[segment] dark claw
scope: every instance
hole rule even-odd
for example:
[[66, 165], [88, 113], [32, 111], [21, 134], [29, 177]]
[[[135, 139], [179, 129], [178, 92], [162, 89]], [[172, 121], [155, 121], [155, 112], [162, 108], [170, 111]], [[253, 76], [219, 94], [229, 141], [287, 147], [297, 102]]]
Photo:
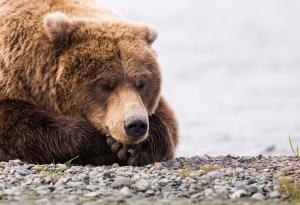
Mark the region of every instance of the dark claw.
[[128, 160], [128, 155], [126, 147], [122, 148], [117, 154], [117, 156], [121, 161], [125, 161], [124, 162]]
[[112, 152], [115, 154], [117, 154], [120, 149], [122, 148], [122, 144], [118, 142], [116, 143], [114, 143], [111, 147]]
[[127, 153], [128, 152], [131, 156], [134, 156], [136, 153], [134, 149], [128, 149]]

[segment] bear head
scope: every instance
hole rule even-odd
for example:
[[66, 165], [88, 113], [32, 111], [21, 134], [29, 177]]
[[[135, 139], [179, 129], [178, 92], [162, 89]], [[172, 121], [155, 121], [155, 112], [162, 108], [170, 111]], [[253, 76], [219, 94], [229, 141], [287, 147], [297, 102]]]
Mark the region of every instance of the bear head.
[[150, 46], [156, 38], [157, 34], [153, 29], [148, 26], [134, 23], [121, 19], [100, 19], [72, 17], [60, 12], [48, 13], [44, 18], [44, 26], [45, 34], [49, 42], [57, 53], [57, 62], [56, 79], [57, 95], [62, 103], [61, 109], [65, 112], [76, 113], [87, 119], [104, 134], [112, 137], [118, 141], [125, 144], [136, 144], [146, 139], [149, 131], [149, 117], [155, 110], [157, 106], [160, 94], [161, 76], [155, 53]]

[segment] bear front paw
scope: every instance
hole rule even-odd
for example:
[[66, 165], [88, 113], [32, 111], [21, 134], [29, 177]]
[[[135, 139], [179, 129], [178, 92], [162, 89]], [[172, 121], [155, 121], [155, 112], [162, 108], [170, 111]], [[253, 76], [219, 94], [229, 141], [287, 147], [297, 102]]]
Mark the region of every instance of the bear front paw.
[[117, 141], [111, 137], [107, 137], [107, 144], [110, 146], [111, 150], [117, 157], [121, 162], [123, 164], [131, 166], [141, 166], [146, 165], [152, 163], [150, 154], [144, 151], [142, 151], [141, 147], [138, 145], [125, 145]]
[[107, 143], [110, 147], [112, 152], [116, 155], [121, 162], [126, 163], [128, 159], [129, 155], [128, 151], [128, 147], [127, 146], [122, 144], [123, 143], [118, 142], [114, 139], [112, 137], [108, 137], [107, 139]]

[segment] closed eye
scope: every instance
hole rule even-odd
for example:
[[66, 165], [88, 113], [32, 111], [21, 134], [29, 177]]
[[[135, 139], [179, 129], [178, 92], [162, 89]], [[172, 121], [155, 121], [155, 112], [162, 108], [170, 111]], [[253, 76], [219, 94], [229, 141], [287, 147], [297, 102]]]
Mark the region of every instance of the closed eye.
[[102, 81], [104, 82], [100, 82], [99, 85], [100, 89], [107, 92], [110, 92], [114, 90], [116, 86], [117, 85], [109, 82]]
[[143, 90], [146, 86], [146, 82], [141, 80], [141, 81], [138, 82], [136, 86], [138, 90]]

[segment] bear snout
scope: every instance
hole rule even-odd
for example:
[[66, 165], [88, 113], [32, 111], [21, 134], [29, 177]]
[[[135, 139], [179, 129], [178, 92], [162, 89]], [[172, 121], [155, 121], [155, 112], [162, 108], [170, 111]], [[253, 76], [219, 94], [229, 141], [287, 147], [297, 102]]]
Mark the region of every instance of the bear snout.
[[124, 125], [124, 129], [126, 133], [129, 137], [133, 138], [133, 140], [139, 140], [139, 139], [144, 137], [148, 130], [149, 125], [148, 124], [148, 120], [143, 117], [133, 117], [135, 118], [130, 118], [126, 120], [125, 119]]

